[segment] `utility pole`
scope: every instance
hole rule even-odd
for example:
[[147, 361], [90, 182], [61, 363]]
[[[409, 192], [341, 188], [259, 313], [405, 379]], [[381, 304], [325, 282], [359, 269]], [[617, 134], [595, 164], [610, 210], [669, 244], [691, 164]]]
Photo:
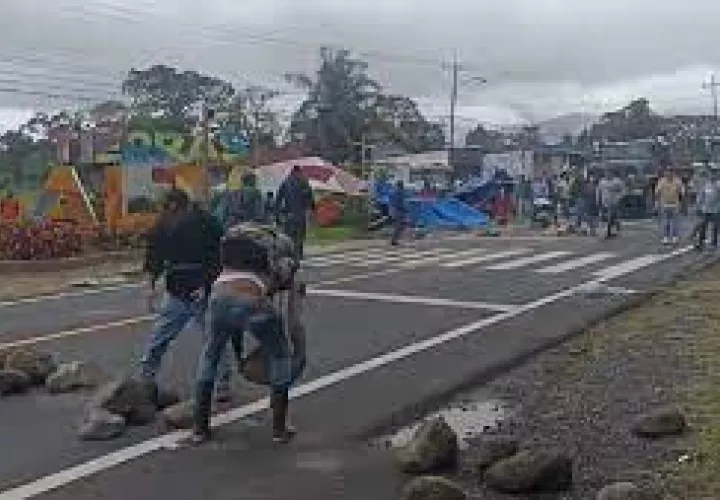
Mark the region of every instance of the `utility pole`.
[[711, 95], [713, 102], [713, 117], [717, 125], [718, 115], [718, 87], [720, 87], [720, 82], [717, 82], [714, 72], [710, 77], [710, 81], [703, 83], [703, 89], [710, 90]]
[[451, 69], [451, 77], [452, 81], [451, 85], [450, 106], [450, 117], [449, 158], [449, 162], [452, 163], [452, 153], [455, 143], [455, 129], [456, 111], [458, 92], [458, 84], [459, 66], [457, 56], [457, 51], [454, 51]]
[[[450, 111], [449, 137], [447, 150], [448, 158], [448, 162], [451, 168], [454, 168], [454, 157], [456, 122], [456, 112], [460, 82], [460, 73], [465, 70], [460, 63], [459, 64], [457, 50], [454, 50], [452, 63], [449, 67], [451, 75]], [[471, 76], [469, 80], [483, 84], [488, 83], [485, 78], [477, 76]], [[448, 67], [444, 66], [446, 70]]]

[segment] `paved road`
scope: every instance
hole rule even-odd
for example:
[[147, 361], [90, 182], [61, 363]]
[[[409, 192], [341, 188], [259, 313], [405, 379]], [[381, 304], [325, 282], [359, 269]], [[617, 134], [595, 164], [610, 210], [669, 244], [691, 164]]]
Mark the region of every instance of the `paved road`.
[[[289, 451], [281, 452], [267, 445], [263, 392], [237, 381], [236, 408], [220, 416], [222, 444], [202, 450], [166, 451], [173, 438], [158, 438], [155, 429], [134, 429], [123, 439], [110, 443], [79, 443], [73, 433], [84, 407], [83, 395], [51, 396], [39, 394], [0, 400], [0, 442], [5, 450], [14, 450], [0, 464], [0, 500], [31, 498], [72, 500], [90, 498], [149, 500], [161, 491], [177, 500], [201, 498], [212, 488], [212, 499], [299, 498], [297, 489], [284, 481], [268, 489], [267, 474], [336, 470], [316, 456], [320, 450], [336, 450], [357, 437], [363, 430], [474, 377], [486, 376], [494, 369], [559, 337], [636, 291], [642, 291], [664, 276], [704, 257], [683, 249], [660, 248], [645, 229], [639, 228], [613, 242], [579, 238], [453, 239], [414, 242], [397, 249], [384, 246], [309, 258], [305, 273], [311, 285], [308, 312], [311, 362], [304, 380], [297, 389], [293, 417], [303, 431]], [[119, 373], [129, 369], [137, 358], [152, 320], [143, 310], [138, 287], [126, 286], [101, 292], [80, 293], [0, 306], [0, 346], [35, 344], [56, 352], [62, 360], [92, 359]], [[189, 329], [174, 348], [164, 369], [163, 381], [188, 391], [199, 342], [199, 333]], [[613, 295], [587, 294], [583, 285], [609, 284], [623, 289]], [[319, 494], [312, 481], [306, 479], [307, 492]]]

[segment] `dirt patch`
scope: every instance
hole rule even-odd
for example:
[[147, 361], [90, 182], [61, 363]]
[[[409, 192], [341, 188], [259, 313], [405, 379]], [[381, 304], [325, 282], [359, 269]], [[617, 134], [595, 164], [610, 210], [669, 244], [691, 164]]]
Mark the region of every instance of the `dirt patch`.
[[[720, 383], [720, 266], [715, 266], [700, 276], [684, 282], [659, 295], [648, 304], [607, 321], [566, 345], [543, 354], [530, 363], [490, 384], [490, 392], [496, 397], [510, 402], [515, 410], [502, 431], [518, 437], [523, 446], [533, 449], [559, 448], [573, 457], [575, 473], [573, 491], [561, 494], [526, 498], [592, 499], [603, 486], [616, 481], [632, 481], [658, 486], [668, 498], [679, 500], [720, 499]], [[652, 441], [632, 436], [631, 426], [639, 415], [667, 405], [679, 405], [689, 418], [691, 430], [683, 436]], [[476, 477], [462, 477], [462, 481], [468, 489], [486, 500], [510, 498], [487, 490]], [[481, 392], [487, 397], [487, 387]]]
[[123, 269], [137, 268], [141, 265], [139, 261], [128, 260], [124, 262], [102, 263], [82, 268], [69, 270], [47, 271], [39, 273], [14, 273], [1, 276], [4, 286], [0, 288], [0, 300], [9, 300], [57, 293], [73, 289], [73, 283], [84, 280], [94, 280], [101, 281], [118, 277]]

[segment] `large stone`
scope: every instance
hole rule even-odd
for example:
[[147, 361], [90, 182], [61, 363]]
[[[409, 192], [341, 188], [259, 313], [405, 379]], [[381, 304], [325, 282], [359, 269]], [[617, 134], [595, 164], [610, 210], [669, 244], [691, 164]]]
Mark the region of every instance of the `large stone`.
[[687, 422], [685, 416], [678, 408], [671, 407], [656, 410], [641, 416], [634, 422], [631, 429], [633, 434], [639, 437], [654, 439], [670, 436], [675, 436], [684, 433], [687, 427]]
[[517, 439], [511, 436], [496, 435], [494, 436], [484, 436], [474, 439], [469, 443], [471, 448], [469, 454], [468, 460], [473, 473], [482, 473], [500, 460], [511, 457], [518, 453], [519, 449], [519, 443]]
[[145, 425], [154, 421], [157, 407], [157, 390], [153, 381], [130, 378], [124, 378], [107, 383], [100, 388], [92, 400], [92, 407], [105, 409], [111, 413], [122, 416], [126, 419], [128, 425]]
[[662, 500], [662, 495], [658, 492], [648, 488], [644, 488], [631, 482], [618, 482], [604, 487], [597, 495], [597, 500]]
[[194, 401], [184, 401], [165, 408], [160, 414], [160, 419], [166, 430], [189, 429], [193, 427], [193, 419]]
[[40, 385], [44, 384], [47, 378], [56, 368], [52, 355], [43, 352], [28, 348], [23, 348], [10, 351], [7, 355], [5, 362], [5, 369], [22, 371], [27, 374], [32, 385]]
[[163, 410], [174, 405], [181, 402], [182, 399], [178, 391], [172, 389], [166, 388], [158, 388], [157, 393], [157, 399], [156, 401], [158, 410]]
[[461, 487], [452, 481], [446, 478], [438, 476], [421, 476], [413, 479], [405, 486], [402, 492], [401, 500], [466, 500], [467, 496]]
[[79, 361], [69, 363], [61, 364], [47, 379], [45, 383], [46, 389], [53, 394], [70, 392], [82, 389], [94, 388], [102, 384], [107, 377], [103, 370], [96, 364]]
[[16, 370], [0, 370], [0, 396], [14, 394], [19, 394], [27, 392], [31, 385], [29, 376], [24, 372]]
[[95, 408], [89, 411], [80, 427], [78, 432], [80, 439], [88, 441], [104, 441], [114, 439], [121, 436], [124, 432], [126, 428], [126, 421], [124, 417], [109, 412], [103, 409]]
[[456, 434], [443, 418], [438, 418], [431, 421], [425, 422], [418, 428], [413, 437], [407, 445], [398, 447], [394, 450], [394, 458], [400, 470], [404, 472], [417, 474], [431, 472], [455, 466], [458, 458], [458, 439]]
[[523, 450], [511, 457], [501, 460], [489, 468], [485, 473], [484, 479], [489, 487], [499, 492], [517, 494], [540, 492], [555, 492], [568, 490], [572, 483], [573, 469], [572, 460], [563, 453], [552, 451]]

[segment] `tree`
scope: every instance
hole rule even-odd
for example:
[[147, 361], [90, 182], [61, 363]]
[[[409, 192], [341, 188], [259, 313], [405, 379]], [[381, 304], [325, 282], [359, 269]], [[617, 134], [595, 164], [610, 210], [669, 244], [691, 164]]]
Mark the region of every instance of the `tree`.
[[314, 77], [300, 74], [288, 74], [286, 79], [307, 91], [307, 96], [291, 119], [290, 133], [292, 138], [304, 140], [316, 154], [321, 155], [334, 162], [342, 162], [352, 157], [354, 144], [361, 141], [364, 135], [369, 132], [369, 126], [373, 118], [375, 103], [380, 91], [380, 85], [368, 75], [368, 66], [366, 62], [353, 58], [348, 50], [336, 50], [324, 47], [320, 51], [320, 66]]
[[156, 65], [144, 70], [131, 69], [122, 85], [123, 94], [131, 98], [133, 111], [142, 116], [161, 116], [182, 129], [187, 128], [192, 122], [192, 116], [203, 103], [212, 108], [224, 107], [236, 92], [230, 83], [216, 77], [205, 75], [195, 71], [181, 71], [175, 68], [163, 65]]
[[489, 153], [498, 153], [505, 150], [505, 142], [507, 138], [502, 132], [487, 129], [481, 124], [479, 124], [467, 134], [465, 142], [469, 146], [474, 146], [482, 148], [485, 151]]
[[642, 98], [633, 101], [623, 108], [613, 111], [604, 114], [599, 122], [592, 127], [589, 134], [593, 140], [626, 141], [649, 138], [655, 138], [663, 132], [663, 119], [652, 111], [648, 99]]
[[280, 95], [280, 91], [260, 86], [251, 86], [238, 91], [229, 104], [226, 110], [225, 118], [221, 120], [222, 125], [248, 139], [252, 149], [256, 150], [260, 147], [275, 146], [282, 131], [277, 112], [273, 111], [270, 105], [274, 99]]
[[445, 148], [445, 135], [441, 125], [427, 120], [420, 111], [416, 102], [409, 98], [402, 96], [381, 94], [376, 97], [370, 127], [373, 139], [389, 142], [402, 147], [409, 152], [417, 153]]

